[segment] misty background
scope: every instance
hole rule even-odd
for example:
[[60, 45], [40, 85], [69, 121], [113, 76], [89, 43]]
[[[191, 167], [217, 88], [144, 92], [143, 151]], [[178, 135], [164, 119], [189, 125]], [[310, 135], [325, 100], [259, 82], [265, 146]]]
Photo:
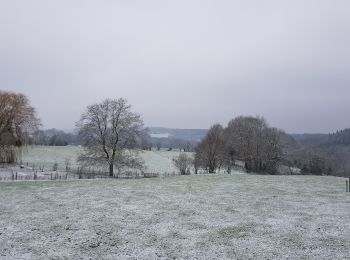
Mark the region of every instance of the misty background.
[[87, 105], [99, 102], [106, 98], [125, 97], [143, 117], [146, 125], [179, 128], [207, 128], [215, 121], [224, 124], [237, 115], [262, 115], [272, 125], [283, 129], [290, 133], [327, 133], [350, 127], [347, 116], [350, 111], [350, 33], [350, 1], [331, 1], [322, 0], [298, 1], [205, 1], [201, 0], [183, 1], [35, 1], [0, 1], [0, 89], [24, 93], [36, 108], [45, 128], [72, 129]]

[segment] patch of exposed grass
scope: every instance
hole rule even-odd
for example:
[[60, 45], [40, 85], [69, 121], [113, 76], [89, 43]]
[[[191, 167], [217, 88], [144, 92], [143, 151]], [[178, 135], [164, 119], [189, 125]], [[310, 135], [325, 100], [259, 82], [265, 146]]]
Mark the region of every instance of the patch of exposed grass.
[[189, 222], [188, 224], [187, 222], [188, 229], [191, 230], [206, 230], [207, 228], [207, 226], [201, 223], [195, 222]]
[[254, 225], [250, 224], [246, 224], [244, 225], [232, 226], [221, 228], [217, 231], [217, 234], [219, 238], [229, 239], [236, 238], [241, 238], [247, 236], [254, 231]]

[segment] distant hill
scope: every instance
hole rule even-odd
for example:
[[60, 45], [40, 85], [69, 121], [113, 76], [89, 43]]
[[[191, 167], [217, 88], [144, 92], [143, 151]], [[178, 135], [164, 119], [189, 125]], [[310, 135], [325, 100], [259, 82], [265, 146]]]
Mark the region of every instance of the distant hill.
[[328, 142], [335, 145], [339, 145], [350, 146], [350, 128], [348, 128], [337, 132], [330, 135], [329, 134], [328, 141]]
[[350, 170], [350, 129], [344, 129], [331, 134], [312, 134], [292, 135], [302, 148], [296, 151], [294, 159], [302, 163], [298, 167], [302, 168], [302, 171], [314, 174], [323, 174], [341, 176], [349, 176]]
[[206, 129], [177, 129], [161, 127], [148, 127], [151, 137], [156, 138], [167, 138], [183, 140], [193, 142], [199, 142], [206, 134], [208, 130]]
[[329, 134], [291, 134], [291, 135], [299, 144], [309, 146], [317, 146], [327, 141], [329, 137]]
[[342, 130], [341, 130], [331, 134], [292, 134], [291, 136], [300, 144], [306, 146], [336, 146], [334, 145], [350, 146], [350, 128]]

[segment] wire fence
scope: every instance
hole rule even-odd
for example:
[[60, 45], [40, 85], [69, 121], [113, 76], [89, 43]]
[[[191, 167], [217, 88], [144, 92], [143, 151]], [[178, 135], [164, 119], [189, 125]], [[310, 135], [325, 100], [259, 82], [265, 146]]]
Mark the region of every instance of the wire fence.
[[86, 179], [130, 179], [153, 178], [177, 176], [181, 173], [173, 172], [151, 172], [135, 170], [128, 170], [115, 172], [111, 177], [109, 172], [105, 170], [92, 167], [71, 167], [67, 166], [63, 168], [58, 167], [57, 163], [55, 163], [50, 167], [40, 165], [36, 165], [32, 163], [23, 163], [16, 165], [1, 165], [0, 170], [0, 181], [26, 181], [30, 180], [34, 181], [43, 180], [63, 180]]

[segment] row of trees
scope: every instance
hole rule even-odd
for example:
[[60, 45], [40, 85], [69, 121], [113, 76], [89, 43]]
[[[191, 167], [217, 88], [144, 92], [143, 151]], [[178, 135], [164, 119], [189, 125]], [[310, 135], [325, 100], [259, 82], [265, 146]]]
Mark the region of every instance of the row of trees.
[[[89, 106], [77, 124], [79, 131], [79, 139], [85, 149], [78, 159], [82, 165], [97, 166], [108, 166], [110, 177], [114, 175], [115, 167], [118, 171], [129, 168], [142, 170], [144, 164], [138, 155], [138, 148], [150, 149], [149, 136], [146, 132], [140, 115], [132, 111], [131, 107], [125, 99], [107, 99], [101, 103]], [[237, 160], [245, 161], [246, 170], [259, 172], [263, 171], [274, 172], [276, 166], [282, 156], [280, 137], [282, 132], [276, 129], [269, 127], [263, 118], [255, 117], [239, 117], [229, 122], [228, 126], [225, 128], [218, 124], [211, 127], [206, 136], [195, 149], [195, 158], [191, 159], [183, 154], [173, 160], [183, 175], [189, 173], [189, 169], [193, 165], [196, 171], [204, 169], [212, 173], [221, 168], [225, 168], [229, 173]], [[2, 92], [0, 96], [0, 149], [1, 162], [15, 162], [14, 147], [18, 147], [28, 140], [40, 142], [51, 144], [66, 145], [65, 138], [62, 133], [53, 132], [50, 138], [43, 132], [38, 130], [40, 122], [36, 115], [35, 109], [31, 107], [27, 98], [21, 94]], [[183, 151], [189, 151], [194, 144], [182, 143]]]
[[57, 146], [76, 145], [80, 145], [81, 143], [79, 139], [77, 134], [73, 133], [68, 133], [61, 130], [53, 129], [50, 129], [46, 130], [38, 130], [33, 132], [28, 141], [30, 145], [38, 145]]
[[298, 142], [291, 136], [278, 129], [269, 127], [265, 120], [260, 117], [245, 117], [241, 116], [231, 120], [225, 128], [218, 124], [211, 127], [207, 135], [196, 148], [195, 157], [193, 163], [196, 173], [199, 169], [203, 169], [208, 172], [212, 173], [219, 169], [224, 169], [230, 172], [236, 161], [243, 161], [247, 171], [260, 172], [274, 174], [300, 174], [349, 176], [350, 164], [349, 160], [350, 152], [349, 140], [350, 130], [346, 129], [330, 135], [309, 135], [299, 137], [300, 141]]
[[169, 150], [177, 149], [184, 152], [192, 152], [197, 143], [194, 141], [185, 140], [171, 137], [166, 138], [152, 137], [149, 133], [149, 129], [146, 128], [143, 133], [142, 138], [141, 148], [144, 150], [150, 150], [153, 148], [157, 149], [158, 151], [163, 148], [165, 148]]
[[[107, 99], [101, 103], [89, 106], [77, 124], [79, 131], [79, 137], [84, 147], [84, 152], [80, 155], [79, 160], [83, 165], [87, 164], [90, 166], [108, 166], [110, 174], [113, 177], [115, 165], [119, 171], [125, 168], [142, 169], [143, 163], [137, 155], [137, 148], [141, 146], [143, 142], [144, 130], [142, 118], [139, 114], [132, 112], [131, 107], [125, 99]], [[35, 109], [31, 106], [27, 97], [21, 94], [6, 92], [0, 92], [0, 163], [15, 163], [17, 156], [17, 148], [30, 141], [47, 141], [52, 142], [52, 144], [65, 144], [61, 137], [63, 133], [56, 133], [47, 140], [43, 132], [37, 131], [40, 125], [40, 121], [37, 116]]]
[[168, 137], [169, 138], [151, 138], [151, 142], [152, 146], [157, 148], [157, 150], [160, 150], [162, 148], [175, 149], [179, 149], [180, 151], [187, 152], [192, 152], [197, 143], [194, 141], [185, 140], [181, 139]]
[[[348, 143], [350, 132], [345, 130], [330, 136], [325, 143], [314, 147], [302, 146], [291, 137], [280, 130], [269, 126], [263, 117], [240, 116], [231, 120], [225, 128], [219, 124], [213, 125], [202, 140], [194, 149], [194, 159], [183, 153], [174, 159], [174, 163], [182, 174], [188, 174], [192, 166], [197, 174], [200, 169], [213, 173], [222, 168], [230, 173], [237, 161], [243, 162], [247, 171], [271, 173], [275, 173], [280, 165], [300, 168], [303, 173], [336, 175], [345, 174], [350, 167], [348, 157], [350, 150]], [[126, 99], [106, 99], [101, 103], [89, 105], [77, 124], [79, 130], [78, 139], [85, 149], [79, 158], [79, 162], [83, 165], [108, 167], [110, 175], [114, 175], [115, 170], [136, 169], [142, 170], [144, 166], [143, 162], [138, 155], [138, 149], [151, 149], [152, 141], [145, 128], [141, 116], [133, 111]], [[50, 144], [58, 144], [65, 145], [70, 137], [54, 130], [48, 140], [44, 132], [38, 131], [40, 123], [35, 110], [30, 104], [28, 98], [21, 94], [5, 92], [0, 92], [0, 163], [12, 163], [16, 161], [16, 150], [30, 140], [44, 141]], [[184, 142], [180, 146], [185, 151], [190, 151], [194, 143]]]
[[240, 116], [230, 121], [225, 128], [219, 124], [216, 124], [211, 127], [205, 137], [195, 149], [194, 166], [196, 173], [198, 169], [205, 169], [210, 173], [214, 173], [217, 169], [224, 168], [230, 173], [237, 160], [244, 161], [247, 171], [275, 173], [276, 168], [283, 157], [281, 136], [284, 134], [281, 130], [269, 127], [265, 120], [260, 117], [246, 117]]

